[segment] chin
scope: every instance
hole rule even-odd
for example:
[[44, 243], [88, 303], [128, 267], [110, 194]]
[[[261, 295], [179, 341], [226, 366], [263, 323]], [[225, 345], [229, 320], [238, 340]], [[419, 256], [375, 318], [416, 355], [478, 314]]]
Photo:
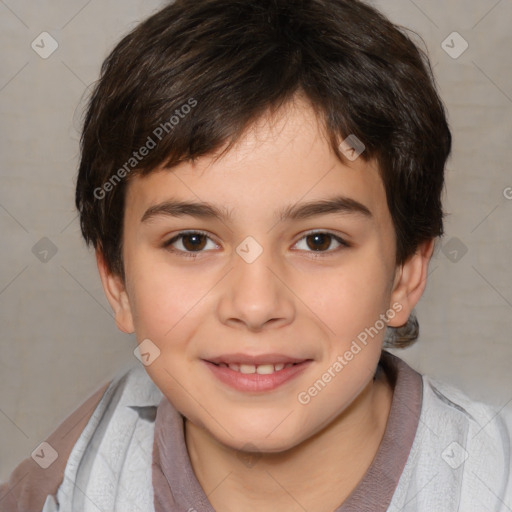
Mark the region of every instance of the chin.
[[239, 438], [236, 443], [231, 440], [229, 447], [237, 451], [245, 453], [259, 454], [268, 453], [276, 453], [274, 454], [285, 452], [300, 443], [293, 443], [291, 439], [268, 440], [263, 434], [260, 438], [252, 437]]
[[232, 436], [223, 431], [221, 439], [216, 436], [218, 441], [232, 449], [243, 452], [254, 453], [278, 453], [286, 451], [300, 444], [306, 437], [303, 432], [300, 433], [279, 427], [279, 421], [275, 421], [272, 428], [255, 428], [247, 429], [242, 432], [226, 427]]

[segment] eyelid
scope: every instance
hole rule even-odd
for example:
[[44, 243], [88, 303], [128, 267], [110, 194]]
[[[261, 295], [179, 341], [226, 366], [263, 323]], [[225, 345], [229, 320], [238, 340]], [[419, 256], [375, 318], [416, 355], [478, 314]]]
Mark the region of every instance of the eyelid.
[[169, 239], [162, 243], [162, 247], [172, 252], [180, 254], [187, 256], [198, 257], [196, 256], [209, 251], [184, 251], [179, 249], [175, 249], [171, 247], [172, 244], [187, 235], [197, 234], [202, 235], [217, 245], [219, 245], [212, 237], [208, 232], [197, 229], [193, 229], [189, 230], [185, 230], [181, 231], [174, 235]]
[[311, 230], [301, 235], [301, 236], [294, 245], [295, 245], [307, 237], [316, 234], [324, 234], [332, 237], [336, 241], [340, 244], [340, 247], [324, 251], [302, 251], [312, 255], [316, 257], [328, 256], [337, 253], [340, 249], [344, 248], [348, 248], [352, 246], [349, 242], [346, 241], [344, 237], [340, 235], [333, 231], [326, 229], [317, 229], [315, 230]]

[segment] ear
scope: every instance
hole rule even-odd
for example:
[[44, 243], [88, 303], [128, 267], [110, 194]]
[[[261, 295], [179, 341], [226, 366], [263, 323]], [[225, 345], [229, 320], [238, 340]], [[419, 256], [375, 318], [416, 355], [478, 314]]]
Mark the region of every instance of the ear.
[[98, 249], [96, 252], [96, 257], [98, 269], [104, 290], [108, 301], [114, 312], [115, 321], [118, 329], [126, 333], [134, 333], [133, 319], [124, 282], [120, 276], [111, 272], [106, 265], [102, 252]]
[[402, 307], [399, 311], [396, 307], [397, 314], [393, 318], [389, 320], [388, 325], [394, 327], [398, 327], [405, 325], [411, 313], [425, 290], [428, 272], [428, 265], [433, 253], [435, 238], [420, 244], [413, 255], [397, 269], [395, 276], [391, 298], [391, 304], [399, 303]]

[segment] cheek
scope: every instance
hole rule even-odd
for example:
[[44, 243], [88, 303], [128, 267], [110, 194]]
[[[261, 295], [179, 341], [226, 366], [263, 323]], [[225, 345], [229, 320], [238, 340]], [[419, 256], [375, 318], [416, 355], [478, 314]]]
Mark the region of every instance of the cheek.
[[183, 331], [184, 327], [191, 324], [204, 306], [203, 301], [207, 299], [208, 291], [211, 287], [205, 281], [189, 270], [185, 271], [163, 264], [145, 265], [139, 264], [132, 267], [132, 284], [130, 295], [136, 332], [141, 336], [163, 340], [173, 337], [175, 332]]
[[352, 257], [351, 261], [335, 270], [331, 270], [323, 276], [316, 279], [317, 286], [313, 291], [309, 288], [307, 303], [312, 304], [311, 308], [325, 324], [331, 337], [341, 346], [351, 342], [359, 333], [372, 326], [379, 320], [381, 314], [385, 313], [389, 307], [390, 293], [389, 285], [390, 277], [382, 261], [375, 257], [375, 252], [365, 251], [371, 254], [360, 251]]

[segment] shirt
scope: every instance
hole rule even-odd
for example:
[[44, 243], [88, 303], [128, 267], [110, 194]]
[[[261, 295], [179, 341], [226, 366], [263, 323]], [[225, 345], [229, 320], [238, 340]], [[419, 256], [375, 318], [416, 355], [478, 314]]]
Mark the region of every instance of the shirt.
[[[174, 512], [215, 512], [194, 473], [187, 451], [184, 434], [184, 419], [151, 380], [142, 365], [137, 365], [120, 373], [85, 402], [46, 440], [60, 455], [47, 469], [43, 469], [29, 456], [13, 472], [8, 482], [0, 486], [0, 511], [85, 512], [111, 511]], [[393, 387], [393, 399], [383, 439], [369, 469], [347, 499], [334, 512], [438, 512], [503, 512], [512, 510], [512, 483], [511, 460], [512, 415], [504, 407], [500, 412], [489, 405], [474, 401], [455, 388], [418, 373], [398, 357], [383, 350], [379, 364]]]

